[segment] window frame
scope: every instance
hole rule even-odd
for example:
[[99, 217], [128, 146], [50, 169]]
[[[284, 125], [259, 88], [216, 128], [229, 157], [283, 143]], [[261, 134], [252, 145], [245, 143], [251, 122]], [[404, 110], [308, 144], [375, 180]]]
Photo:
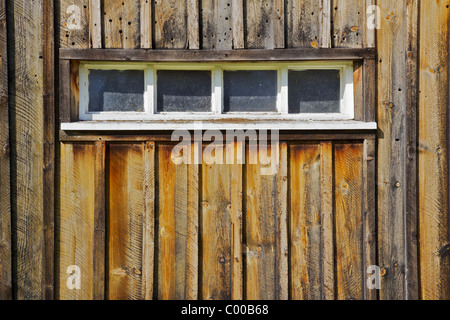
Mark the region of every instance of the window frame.
[[[124, 62], [81, 61], [79, 65], [79, 121], [127, 121], [164, 120], [168, 121], [187, 120], [200, 120], [204, 121], [231, 118], [240, 118], [244, 120], [259, 118], [263, 120], [272, 118], [303, 121], [313, 120], [317, 121], [342, 120], [354, 120], [355, 110], [354, 93], [354, 61], [312, 61], [290, 62], [242, 62], [234, 63], [226, 62], [216, 63], [182, 62], [158, 63]], [[89, 73], [91, 69], [104, 70], [144, 70], [144, 102], [143, 111], [137, 112], [123, 111], [113, 111], [89, 112]], [[211, 71], [211, 112], [203, 112], [188, 111], [182, 112], [157, 112], [157, 88], [158, 84], [157, 75], [158, 70], [206, 70]], [[296, 71], [303, 70], [340, 70], [340, 113], [289, 113], [288, 93], [289, 89], [288, 82], [288, 74], [290, 70]], [[244, 71], [246, 70], [277, 70], [277, 84], [276, 111], [242, 111], [224, 112], [224, 71]]]

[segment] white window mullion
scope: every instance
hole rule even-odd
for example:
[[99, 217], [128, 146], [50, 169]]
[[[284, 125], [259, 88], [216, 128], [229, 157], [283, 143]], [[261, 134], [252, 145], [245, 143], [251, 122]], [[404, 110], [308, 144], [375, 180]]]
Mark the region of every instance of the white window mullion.
[[150, 66], [149, 67], [145, 69], [145, 82], [144, 103], [144, 107], [145, 113], [150, 114], [155, 114], [156, 112], [156, 108], [155, 91], [154, 89], [155, 85], [154, 68]]
[[213, 72], [213, 83], [212, 104], [212, 112], [216, 114], [222, 114], [223, 112], [223, 75], [222, 68], [218, 66], [215, 66]]
[[279, 86], [280, 86], [279, 94], [277, 100], [277, 105], [278, 111], [282, 114], [288, 114], [288, 68], [287, 66], [283, 66], [279, 72], [280, 76], [278, 81], [280, 82]]

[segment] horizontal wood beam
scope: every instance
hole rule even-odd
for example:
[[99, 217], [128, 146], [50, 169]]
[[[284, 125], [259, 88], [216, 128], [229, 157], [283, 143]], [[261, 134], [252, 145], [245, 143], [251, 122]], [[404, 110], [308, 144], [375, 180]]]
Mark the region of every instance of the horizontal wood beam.
[[223, 50], [219, 51], [203, 50], [162, 50], [138, 49], [60, 49], [60, 59], [65, 60], [117, 61], [154, 62], [209, 62], [226, 61], [230, 62], [251, 61], [297, 61], [320, 60], [354, 60], [375, 59], [377, 51], [373, 48], [329, 48], [311, 49], [307, 48], [305, 49], [277, 49], [269, 50], [263, 49], [241, 50]]

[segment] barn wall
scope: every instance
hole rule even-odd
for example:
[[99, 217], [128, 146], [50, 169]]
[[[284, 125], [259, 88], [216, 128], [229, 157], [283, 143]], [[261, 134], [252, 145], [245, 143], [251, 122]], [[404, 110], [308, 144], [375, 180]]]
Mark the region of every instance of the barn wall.
[[[130, 1], [103, 0], [13, 1], [0, 0], [0, 112], [2, 119], [0, 130], [0, 298], [34, 299], [49, 298], [105, 298], [145, 298], [289, 298], [450, 299], [448, 188], [448, 114], [449, 104], [448, 71], [448, 45], [449, 1], [376, 0], [288, 0], [264, 1], [242, 0]], [[172, 168], [167, 156], [172, 146], [158, 142], [58, 143], [54, 91], [55, 63], [54, 46], [64, 48], [226, 49], [351, 47], [356, 48], [377, 46], [377, 111], [376, 171], [371, 161], [374, 143], [370, 141], [323, 141], [279, 144], [280, 151], [285, 157], [284, 177], [261, 178], [250, 165], [221, 168], [189, 165]], [[68, 291], [64, 286], [65, 264], [75, 262], [85, 267], [87, 285], [80, 291]], [[365, 267], [375, 262], [382, 268], [381, 289], [377, 292], [365, 289]], [[367, 7], [375, 3], [380, 7], [381, 23], [376, 33], [366, 27]], [[81, 11], [80, 29], [69, 29], [67, 7], [77, 5]], [[267, 210], [267, 221], [255, 221], [256, 207]], [[332, 218], [323, 213], [317, 223], [317, 207], [331, 208]], [[297, 238], [293, 226], [305, 229], [306, 238]], [[219, 226], [225, 228], [215, 243], [209, 243]], [[53, 14], [60, 18], [59, 30], [53, 34]], [[323, 180], [324, 172], [333, 172], [333, 181]], [[291, 250], [286, 258], [281, 244], [288, 243]], [[333, 239], [338, 245], [330, 249], [325, 239]], [[373, 208], [377, 208], [376, 225], [371, 223]], [[352, 180], [350, 191], [339, 180]], [[218, 271], [223, 276], [218, 283], [212, 283]], [[208, 211], [219, 213], [215, 219], [209, 219]], [[363, 179], [376, 172], [376, 181]], [[208, 177], [215, 177], [220, 184], [209, 183]], [[238, 260], [240, 252], [245, 252], [245, 260]], [[273, 252], [266, 249], [276, 242]], [[317, 264], [317, 251], [323, 254]], [[268, 241], [259, 247], [262, 238]], [[273, 203], [264, 202], [272, 196]]]

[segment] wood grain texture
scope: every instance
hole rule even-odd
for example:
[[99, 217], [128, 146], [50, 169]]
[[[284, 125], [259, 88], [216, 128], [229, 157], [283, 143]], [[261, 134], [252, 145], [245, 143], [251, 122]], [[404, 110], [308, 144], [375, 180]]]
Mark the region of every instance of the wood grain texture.
[[188, 44], [187, 19], [187, 7], [185, 1], [169, 0], [162, 1], [154, 1], [154, 36], [155, 48], [160, 49], [186, 49]]
[[44, 224], [43, 217], [43, 148], [44, 116], [43, 87], [43, 34], [43, 0], [30, 2], [26, 1], [7, 2], [9, 15], [13, 14], [14, 18], [9, 25], [8, 35], [12, 36], [8, 62], [14, 72], [14, 79], [21, 79], [12, 82], [9, 88], [10, 110], [11, 172], [11, 181], [12, 233], [15, 245], [13, 262], [14, 274], [13, 285], [14, 299], [43, 299]]
[[11, 213], [10, 190], [10, 162], [9, 129], [8, 91], [8, 79], [7, 36], [6, 5], [4, 0], [0, 0], [0, 5], [0, 118], [3, 119], [0, 124], [0, 218], [0, 300], [8, 300], [12, 299], [12, 263], [11, 230]]
[[405, 281], [406, 264], [405, 217], [406, 210], [405, 195], [405, 183], [407, 178], [405, 170], [406, 150], [405, 132], [410, 129], [406, 127], [406, 113], [408, 109], [414, 107], [408, 105], [406, 100], [407, 94], [406, 72], [408, 67], [406, 58], [407, 28], [406, 11], [404, 3], [393, 1], [383, 1], [379, 3], [382, 16], [381, 28], [377, 32], [379, 61], [377, 71], [378, 79], [377, 119], [380, 132], [378, 139], [377, 174], [378, 237], [379, 241], [378, 249], [379, 265], [386, 271], [381, 280], [380, 300], [401, 300], [406, 298]]
[[[253, 300], [272, 300], [279, 299], [279, 296], [286, 293], [281, 291], [286, 288], [287, 273], [285, 267], [278, 268], [279, 264], [284, 262], [286, 247], [286, 241], [280, 242], [280, 236], [285, 236], [287, 230], [283, 223], [286, 219], [285, 203], [277, 202], [277, 196], [282, 191], [278, 189], [281, 177], [280, 167], [273, 175], [265, 175], [264, 170], [270, 169], [273, 160], [272, 152], [280, 153], [280, 144], [273, 146], [259, 145], [258, 149], [251, 147], [247, 148], [246, 173], [246, 210], [245, 219], [246, 259], [245, 275], [246, 287], [246, 299]], [[286, 173], [286, 162], [283, 162], [282, 172]], [[278, 165], [280, 165], [278, 157]]]
[[339, 300], [360, 300], [364, 299], [363, 293], [366, 277], [363, 268], [363, 236], [362, 213], [362, 191], [363, 193], [362, 177], [363, 146], [359, 143], [350, 144], [348, 143], [336, 143], [334, 147], [334, 186], [335, 208], [335, 226], [336, 288], [336, 298]]
[[111, 300], [138, 300], [142, 298], [143, 250], [143, 230], [144, 202], [143, 189], [144, 165], [143, 160], [144, 144], [109, 144], [107, 152], [108, 163], [107, 174], [107, 206], [108, 210], [107, 217], [107, 260], [108, 270], [106, 299]]
[[300, 145], [292, 145], [290, 149], [290, 222], [291, 253], [290, 257], [291, 277], [291, 298], [295, 300], [317, 300], [321, 298], [321, 217], [320, 213], [321, 205], [321, 161], [320, 156], [321, 154], [320, 145], [314, 144], [302, 144]]
[[93, 258], [94, 264], [93, 268], [94, 284], [93, 300], [105, 300], [106, 282], [106, 211], [106, 174], [105, 170], [106, 164], [106, 143], [103, 141], [97, 141], [95, 144], [95, 154], [94, 159], [95, 163], [94, 182], [95, 189], [92, 195], [94, 199], [94, 254]]
[[[233, 205], [231, 202], [234, 187], [231, 183], [233, 165], [213, 163], [209, 164], [203, 159], [202, 167], [201, 220], [201, 278], [200, 299], [213, 300], [230, 300], [232, 296], [232, 266], [231, 262], [232, 258], [232, 230], [231, 209]], [[224, 145], [214, 144], [217, 159], [219, 150]]]
[[[449, 242], [449, 227], [448, 186], [449, 182], [448, 163], [448, 125], [449, 89], [448, 85], [449, 77], [448, 43], [449, 39], [449, 1], [431, 1], [427, 6], [421, 5], [420, 24], [420, 51], [419, 72], [420, 86], [418, 110], [418, 137], [419, 141], [418, 166], [419, 173], [418, 180], [420, 248], [420, 273], [421, 277], [420, 294], [421, 299], [450, 299], [450, 259], [448, 254], [440, 254], [440, 250]], [[428, 35], [430, 30], [437, 32], [432, 36]]]
[[200, 49], [200, 21], [199, 0], [187, 0], [186, 4], [187, 6], [187, 17], [188, 49]]
[[232, 12], [232, 22], [233, 44], [233, 49], [245, 49], [245, 43], [244, 20], [244, 7], [243, 0], [231, 0]]
[[[321, 1], [290, 0], [287, 0], [287, 11], [286, 15], [287, 19], [287, 47], [292, 48], [317, 48], [321, 42], [321, 20], [323, 11], [321, 11]], [[331, 35], [331, 28], [329, 32]]]
[[101, 0], [89, 0], [89, 9], [90, 7], [89, 16], [89, 28], [90, 48], [102, 48], [102, 15]]
[[140, 0], [130, 0], [126, 1], [118, 0], [103, 0], [103, 9], [104, 13], [103, 17], [104, 35], [104, 40], [105, 48], [117, 48], [132, 49], [140, 47]]
[[55, 170], [55, 129], [56, 125], [55, 120], [55, 57], [54, 37], [55, 35], [54, 20], [54, 0], [43, 1], [43, 32], [44, 38], [43, 71], [43, 90], [44, 128], [43, 137], [44, 141], [43, 168], [43, 190], [44, 216], [43, 220], [44, 226], [44, 263], [43, 268], [44, 272], [43, 287], [44, 285], [43, 300], [54, 300], [54, 289], [55, 281], [54, 277], [55, 239]]
[[156, 195], [155, 158], [155, 150], [156, 150], [154, 141], [146, 141], [144, 145], [144, 153], [143, 157], [144, 165], [143, 190], [144, 200], [144, 208], [142, 222], [143, 233], [142, 238], [142, 300], [151, 300], [153, 297], [154, 287], [155, 235], [155, 200]]
[[[57, 259], [56, 264], [58, 282], [57, 287], [57, 298], [63, 300], [92, 300], [94, 296], [94, 216], [95, 207], [94, 203], [95, 183], [95, 144], [67, 144], [61, 143], [61, 152], [60, 183], [57, 231], [58, 237], [56, 248]], [[81, 273], [81, 285], [79, 290], [69, 289], [67, 282], [70, 275], [67, 271], [70, 266], [79, 266]]]
[[[203, 49], [212, 50], [229, 50], [233, 48], [233, 35], [234, 33], [233, 28], [232, 9], [231, 4], [235, 5], [237, 2], [232, 3], [232, 1], [226, 0], [202, 0], [201, 3], [202, 29], [201, 40]], [[240, 28], [239, 23], [236, 27]], [[236, 5], [242, 5], [241, 3]]]
[[263, 48], [267, 49], [284, 48], [284, 1], [278, 0], [273, 1], [267, 0], [245, 0], [246, 16], [245, 30], [246, 38], [246, 48], [253, 49]]
[[333, 178], [333, 142], [329, 141], [325, 141], [320, 143], [320, 184], [321, 202], [320, 206], [321, 218], [321, 271], [321, 299], [326, 300], [335, 300], [335, 280], [334, 239], [334, 217]]
[[153, 30], [152, 7], [152, 0], [140, 0], [140, 11], [139, 9], [140, 15], [140, 48], [152, 48], [153, 44], [152, 41], [153, 37], [152, 36]]
[[187, 232], [188, 219], [188, 169], [187, 164], [183, 163], [178, 164], [174, 163], [183, 157], [182, 149], [176, 149], [171, 145], [158, 145], [158, 187], [159, 185], [158, 225], [158, 299], [167, 300], [182, 300], [186, 299]]
[[90, 0], [61, 0], [60, 3], [60, 48], [90, 48], [90, 30], [89, 26], [90, 16]]
[[333, 20], [332, 29], [333, 40], [332, 43], [333, 47], [338, 48], [348, 47], [346, 48], [364, 47], [364, 35], [366, 27], [365, 14], [366, 7], [365, 2], [367, 0], [355, 0], [351, 1], [343, 0], [332, 0], [332, 22]]

